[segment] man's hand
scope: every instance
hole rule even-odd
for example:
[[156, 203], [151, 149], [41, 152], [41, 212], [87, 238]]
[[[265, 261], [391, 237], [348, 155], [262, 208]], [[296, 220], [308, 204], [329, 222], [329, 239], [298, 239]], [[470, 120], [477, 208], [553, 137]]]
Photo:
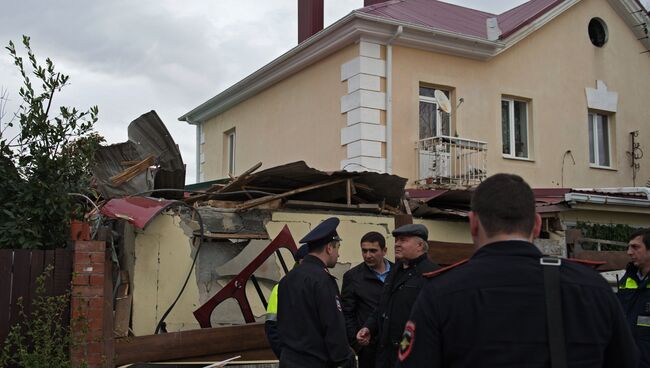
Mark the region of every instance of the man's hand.
[[362, 327], [357, 333], [356, 338], [358, 343], [362, 346], [366, 346], [370, 343], [371, 335], [370, 330], [366, 327]]

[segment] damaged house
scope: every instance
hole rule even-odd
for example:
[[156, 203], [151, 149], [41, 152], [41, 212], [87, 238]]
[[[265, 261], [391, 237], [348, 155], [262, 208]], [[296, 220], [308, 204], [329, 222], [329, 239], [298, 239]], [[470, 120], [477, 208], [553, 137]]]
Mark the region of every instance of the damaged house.
[[423, 184], [445, 184], [451, 187], [473, 185], [486, 175], [501, 172], [521, 174], [533, 187], [616, 187], [645, 185], [650, 177], [650, 167], [633, 147], [649, 148], [650, 110], [646, 107], [650, 92], [650, 41], [647, 32], [648, 15], [638, 0], [532, 0], [501, 14], [492, 14], [435, 0], [365, 1], [364, 5], [322, 30], [323, 0], [299, 1], [299, 44], [234, 85], [182, 115], [179, 119], [196, 127], [197, 182], [239, 174], [264, 157], [265, 168], [299, 160], [324, 170], [369, 171], [391, 173], [408, 179], [407, 187]]
[[[649, 21], [638, 0], [532, 0], [501, 14], [491, 14], [434, 0], [370, 1], [325, 29], [300, 33], [299, 45], [228, 89], [183, 115], [180, 119], [197, 127], [197, 184], [186, 186], [179, 179], [184, 166], [173, 141], [167, 140], [154, 115], [144, 114], [139, 124], [157, 137], [149, 142], [137, 127], [129, 128], [129, 142], [103, 153], [97, 181], [106, 200], [101, 214], [114, 220], [114, 264], [120, 271], [117, 284], [129, 285], [116, 295], [115, 362], [189, 360], [202, 361], [239, 355], [248, 360], [272, 359], [260, 325], [271, 288], [292, 266], [296, 241], [329, 216], [340, 217], [341, 256], [332, 273], [338, 277], [361, 260], [357, 242], [367, 231], [378, 231], [388, 238], [389, 258], [393, 258], [392, 229], [407, 222], [422, 223], [430, 230], [430, 256], [438, 263], [451, 264], [474, 253], [466, 220], [472, 187], [490, 174], [509, 171], [523, 176], [535, 189], [538, 213], [543, 217], [543, 236], [536, 243], [545, 253], [594, 261], [601, 270], [620, 270], [622, 244], [603, 243], [582, 234], [580, 223], [615, 224], [633, 227], [649, 226], [650, 193], [645, 186], [650, 170], [640, 151], [649, 145], [650, 111], [645, 107], [650, 83], [650, 42], [640, 25]], [[310, 29], [322, 20], [322, 1], [300, 1], [299, 29]], [[221, 344], [225, 340], [236, 340], [236, 345]]]

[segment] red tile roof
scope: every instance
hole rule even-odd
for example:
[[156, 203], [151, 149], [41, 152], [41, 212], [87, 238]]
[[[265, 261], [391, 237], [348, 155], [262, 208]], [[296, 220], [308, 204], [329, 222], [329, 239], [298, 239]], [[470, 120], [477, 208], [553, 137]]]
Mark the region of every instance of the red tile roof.
[[532, 0], [499, 15], [484, 12], [435, 0], [392, 0], [359, 9], [359, 11], [372, 15], [389, 19], [476, 37], [487, 38], [487, 32], [486, 19], [496, 17], [504, 39], [516, 31], [549, 11], [565, 0]]

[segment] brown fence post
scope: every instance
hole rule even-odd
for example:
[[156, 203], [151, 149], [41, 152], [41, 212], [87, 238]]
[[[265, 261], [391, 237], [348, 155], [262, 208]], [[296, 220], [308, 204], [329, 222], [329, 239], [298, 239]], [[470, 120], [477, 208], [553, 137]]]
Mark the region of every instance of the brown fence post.
[[78, 363], [85, 362], [89, 368], [106, 367], [113, 367], [112, 314], [112, 298], [111, 261], [107, 254], [106, 243], [102, 241], [75, 241], [74, 272], [72, 282], [71, 310], [73, 334], [77, 340], [71, 351], [72, 362]]

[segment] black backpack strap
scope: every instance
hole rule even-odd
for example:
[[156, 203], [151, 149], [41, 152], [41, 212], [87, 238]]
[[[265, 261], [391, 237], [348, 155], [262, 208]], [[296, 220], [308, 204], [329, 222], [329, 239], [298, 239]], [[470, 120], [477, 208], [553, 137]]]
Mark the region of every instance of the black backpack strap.
[[558, 258], [545, 256], [540, 258], [540, 263], [543, 267], [545, 292], [548, 336], [551, 362], [551, 368], [567, 368], [566, 344], [565, 340], [563, 316], [560, 277], [560, 268], [562, 261]]

